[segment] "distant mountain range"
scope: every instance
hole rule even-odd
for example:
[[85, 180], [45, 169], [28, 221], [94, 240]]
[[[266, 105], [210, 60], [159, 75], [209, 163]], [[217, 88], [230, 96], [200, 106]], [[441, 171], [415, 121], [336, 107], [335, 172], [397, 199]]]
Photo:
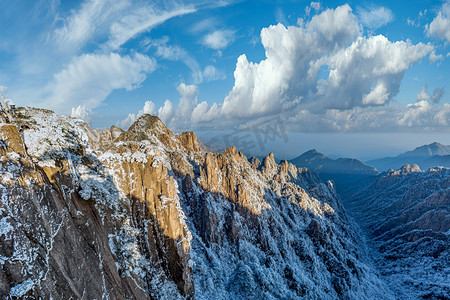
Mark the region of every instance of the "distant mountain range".
[[389, 157], [367, 161], [367, 164], [375, 167], [380, 171], [386, 171], [390, 169], [397, 169], [407, 164], [417, 164], [421, 169], [425, 170], [433, 167], [440, 166], [450, 168], [450, 145], [445, 145], [435, 142], [431, 144], [418, 147], [411, 151], [406, 152], [395, 157]]
[[344, 158], [332, 159], [314, 149], [306, 152], [290, 161], [290, 162], [298, 167], [305, 167], [316, 172], [322, 180], [332, 180], [335, 182], [337, 190], [341, 195], [346, 196], [356, 192], [355, 187], [362, 187], [367, 185], [374, 180], [379, 173], [379, 171], [373, 167], [366, 164], [356, 159], [348, 158]]

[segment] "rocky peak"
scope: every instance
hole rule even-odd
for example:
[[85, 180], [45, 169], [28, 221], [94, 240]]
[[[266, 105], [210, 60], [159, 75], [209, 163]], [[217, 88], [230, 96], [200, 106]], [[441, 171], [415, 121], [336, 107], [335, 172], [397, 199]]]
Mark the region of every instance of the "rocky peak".
[[165, 141], [166, 141], [174, 136], [172, 132], [170, 132], [162, 121], [158, 117], [147, 114], [140, 117], [130, 126], [128, 130], [122, 133], [117, 139], [117, 141], [127, 141], [138, 142], [148, 140], [151, 136], [160, 137], [163, 139], [166, 137]]
[[225, 155], [233, 159], [234, 159], [239, 162], [245, 158], [243, 154], [243, 153], [238, 151], [235, 146], [231, 146], [227, 148], [226, 148], [224, 152]]
[[264, 157], [262, 164], [262, 168], [265, 175], [268, 176], [273, 175], [276, 171], [276, 169], [277, 165], [275, 161], [274, 155], [273, 153], [269, 153], [266, 157]]
[[184, 132], [178, 135], [178, 136], [181, 142], [181, 143], [185, 149], [197, 152], [201, 150], [199, 143], [196, 136], [193, 132]]
[[259, 169], [261, 165], [261, 161], [256, 157], [251, 157], [250, 159], [250, 163], [254, 169]]
[[408, 164], [401, 167], [401, 168], [395, 171], [390, 172], [390, 175], [395, 175], [393, 176], [400, 175], [408, 175], [409, 173], [420, 172], [422, 172], [421, 171], [420, 167], [416, 164]]

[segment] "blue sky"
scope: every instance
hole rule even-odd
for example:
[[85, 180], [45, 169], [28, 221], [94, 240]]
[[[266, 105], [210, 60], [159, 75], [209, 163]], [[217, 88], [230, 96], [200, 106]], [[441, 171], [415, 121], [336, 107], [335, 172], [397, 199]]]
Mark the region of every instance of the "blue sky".
[[69, 1], [0, 1], [0, 84], [4, 93], [19, 105], [46, 107], [59, 113], [84, 118], [92, 127], [103, 128], [114, 124], [126, 128], [143, 112], [158, 115], [175, 131], [194, 130], [207, 139], [219, 136], [225, 131], [245, 130], [257, 123], [274, 117], [279, 118], [291, 138], [275, 140], [262, 149], [253, 149], [257, 155], [271, 150], [289, 158], [313, 147], [330, 154], [369, 158], [383, 154], [393, 154], [433, 141], [450, 144], [450, 3], [446, 1], [333, 1], [319, 2], [297, 1], [111, 1], [101, 0]]

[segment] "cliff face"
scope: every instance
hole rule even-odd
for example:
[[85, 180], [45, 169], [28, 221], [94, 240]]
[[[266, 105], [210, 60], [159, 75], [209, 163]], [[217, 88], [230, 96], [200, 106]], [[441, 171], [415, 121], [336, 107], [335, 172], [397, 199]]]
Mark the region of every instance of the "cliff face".
[[158, 118], [146, 115], [138, 119], [127, 132], [114, 127], [99, 132], [76, 120], [38, 109], [20, 109], [13, 125], [1, 125], [0, 130], [0, 195], [0, 297], [61, 298], [161, 299], [192, 298], [204, 299], [247, 298], [292, 298], [305, 297], [321, 299], [343, 297], [360, 298], [390, 298], [391, 294], [365, 262], [364, 253], [338, 200], [332, 182], [323, 183], [312, 173], [285, 162], [276, 165], [272, 154], [261, 162], [255, 160], [251, 163], [232, 146], [222, 154], [204, 152], [193, 133], [172, 134]]
[[449, 279], [450, 269], [450, 241], [449, 237], [450, 227], [450, 169], [438, 168], [421, 171], [417, 165], [406, 165], [397, 171], [391, 170], [383, 174], [374, 183], [352, 198], [346, 206], [351, 209], [350, 213], [354, 216], [365, 229], [372, 244], [378, 267], [393, 289], [403, 298], [447, 299], [450, 295]]

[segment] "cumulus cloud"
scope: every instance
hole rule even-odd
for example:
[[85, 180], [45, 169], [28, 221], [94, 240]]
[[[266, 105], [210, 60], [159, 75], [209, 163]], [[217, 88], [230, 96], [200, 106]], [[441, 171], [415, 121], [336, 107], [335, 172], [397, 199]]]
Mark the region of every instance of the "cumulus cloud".
[[235, 36], [235, 32], [231, 30], [216, 30], [212, 32], [207, 34], [203, 37], [202, 43], [206, 46], [212, 49], [217, 50], [225, 48], [234, 41]]
[[439, 88], [437, 88], [434, 90], [432, 95], [428, 94], [427, 89], [428, 87], [426, 83], [425, 83], [420, 92], [417, 94], [416, 101], [421, 102], [419, 101], [428, 100], [432, 100], [432, 102], [437, 103], [439, 103], [444, 93], [444, 89], [443, 87]]
[[177, 88], [177, 90], [181, 96], [176, 106], [169, 99], [165, 100], [164, 105], [156, 109], [155, 104], [151, 101], [147, 101], [142, 109], [137, 114], [131, 113], [123, 120], [117, 123], [119, 127], [124, 128], [128, 127], [142, 115], [146, 113], [158, 116], [169, 127], [174, 130], [184, 130], [204, 124], [220, 117], [221, 113], [220, 105], [215, 103], [211, 106], [205, 101], [198, 103], [198, 86], [181, 83]]
[[157, 112], [155, 108], [155, 104], [151, 101], [146, 101], [144, 105], [143, 109], [139, 110], [138, 114], [131, 113], [123, 120], [118, 122], [117, 125], [121, 128], [127, 128], [133, 123], [141, 116], [145, 114], [153, 115], [157, 115]]
[[82, 120], [89, 124], [92, 120], [91, 113], [92, 115], [92, 111], [84, 106], [85, 105], [80, 105], [75, 108], [72, 108], [71, 116]]
[[386, 25], [392, 21], [394, 17], [392, 11], [388, 8], [381, 6], [377, 7], [375, 6], [371, 6], [367, 8], [358, 8], [357, 13], [361, 24], [367, 28], [372, 29], [377, 29]]
[[[333, 9], [327, 9], [313, 16], [306, 22], [300, 22], [298, 26], [275, 25], [261, 29], [261, 41], [264, 48], [266, 58], [259, 62], [250, 62], [244, 53], [237, 60], [234, 76], [234, 86], [222, 102], [210, 104], [205, 101], [199, 101], [199, 91], [196, 85], [181, 84], [177, 89], [181, 96], [178, 103], [168, 100], [157, 109], [158, 115], [173, 130], [183, 130], [195, 128], [210, 129], [217, 125], [222, 128], [241, 127], [271, 115], [280, 114], [286, 122], [286, 128], [297, 131], [390, 131], [417, 128], [448, 130], [450, 110], [450, 104], [438, 105], [443, 95], [444, 89], [435, 89], [430, 96], [425, 87], [419, 94], [416, 102], [403, 107], [392, 101], [398, 93], [400, 85], [406, 71], [414, 64], [429, 54], [431, 60], [435, 59], [434, 47], [430, 44], [413, 44], [410, 40], [393, 42], [381, 35], [365, 37], [359, 20], [347, 4]], [[206, 67], [202, 73], [204, 77], [206, 73], [214, 74], [216, 70]]]
[[443, 60], [443, 56], [439, 54], [438, 56], [435, 51], [432, 51], [429, 56], [429, 59], [430, 63], [433, 63], [440, 60]]
[[163, 122], [168, 123], [171, 119], [173, 117], [174, 111], [173, 105], [170, 100], [166, 99], [163, 106], [158, 109], [158, 116]]
[[380, 35], [367, 38], [360, 37], [348, 47], [317, 62], [327, 64], [330, 71], [327, 79], [318, 83], [318, 103], [322, 103], [322, 107], [329, 108], [345, 109], [363, 105], [381, 105], [387, 103], [397, 94], [405, 71], [413, 64], [429, 53], [434, 48], [430, 45], [419, 44], [414, 45], [409, 41], [390, 42], [386, 37]]
[[234, 74], [235, 85], [223, 102], [223, 113], [229, 117], [248, 118], [287, 111], [300, 107], [315, 111], [330, 109], [350, 109], [357, 106], [382, 105], [390, 101], [397, 93], [405, 71], [411, 66], [433, 50], [433, 46], [420, 43], [415, 45], [408, 41], [392, 42], [382, 35], [366, 37], [362, 36], [359, 23], [348, 4], [332, 9], [328, 9], [313, 17], [305, 24], [286, 27], [281, 24], [264, 28], [261, 32], [261, 40], [266, 52], [266, 59], [258, 63], [249, 62], [244, 54], [239, 57]]
[[425, 26], [425, 31], [428, 37], [437, 37], [438, 39], [446, 41], [446, 43], [450, 43], [450, 2], [448, 1], [443, 4], [436, 17], [432, 21], [431, 23]]
[[305, 8], [305, 12], [306, 16], [309, 16], [312, 10], [316, 11], [317, 13], [321, 8], [321, 3], [319, 2], [311, 2], [310, 5]]
[[96, 107], [115, 89], [121, 89], [132, 90], [138, 87], [145, 79], [147, 74], [155, 69], [156, 65], [155, 61], [147, 56], [137, 53], [133, 56], [121, 56], [116, 53], [108, 54], [85, 54], [76, 58], [64, 69], [54, 75], [54, 79], [46, 88], [48, 92], [44, 106], [61, 112], [65, 112], [68, 106], [83, 105], [88, 109], [92, 109]]
[[423, 100], [416, 103], [408, 105], [405, 113], [402, 118], [398, 121], [399, 125], [409, 127], [446, 127], [450, 125], [450, 104], [446, 103], [442, 106], [438, 107], [433, 106], [432, 104], [425, 100]]

